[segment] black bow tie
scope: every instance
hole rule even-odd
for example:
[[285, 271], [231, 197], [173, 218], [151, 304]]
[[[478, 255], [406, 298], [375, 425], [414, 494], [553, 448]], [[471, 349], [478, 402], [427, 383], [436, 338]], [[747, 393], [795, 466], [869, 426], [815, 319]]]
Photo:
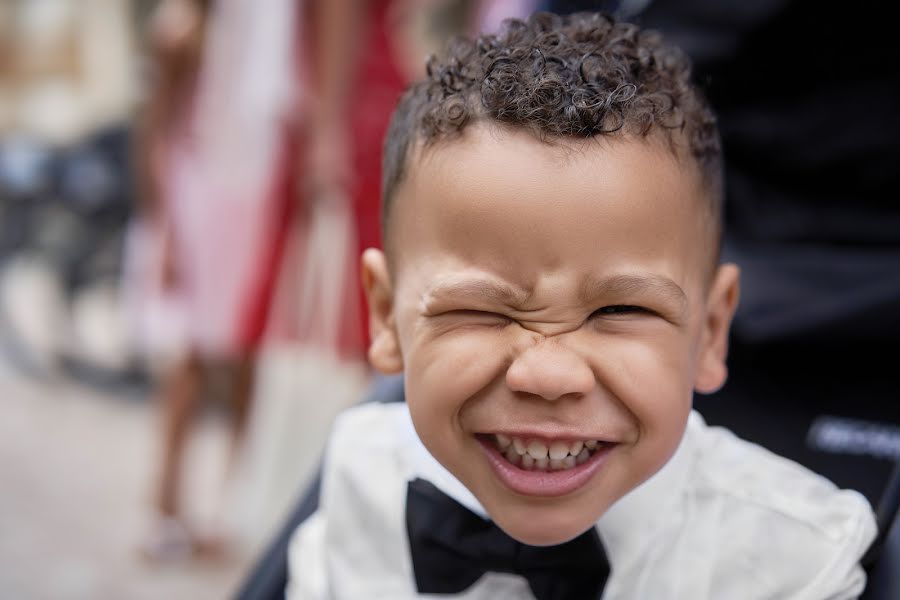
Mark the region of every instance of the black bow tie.
[[416, 479], [408, 484], [407, 494], [406, 521], [417, 588], [420, 593], [441, 594], [460, 593], [468, 588], [487, 572], [515, 573], [525, 577], [537, 600], [594, 600], [600, 597], [609, 574], [609, 565], [598, 535], [594, 528], [568, 542], [556, 546], [540, 547], [525, 545], [510, 537], [492, 522], [483, 519], [449, 497], [426, 480]]

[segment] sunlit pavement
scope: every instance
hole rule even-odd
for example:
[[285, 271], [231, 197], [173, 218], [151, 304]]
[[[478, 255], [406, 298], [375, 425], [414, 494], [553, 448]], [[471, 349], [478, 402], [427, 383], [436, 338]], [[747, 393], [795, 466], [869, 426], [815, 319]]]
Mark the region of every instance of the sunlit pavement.
[[[157, 419], [152, 402], [139, 397], [138, 392], [107, 393], [69, 381], [39, 381], [27, 378], [0, 359], [0, 597], [22, 599], [228, 599], [243, 577], [255, 550], [239, 549], [227, 562], [199, 564], [149, 565], [138, 556], [137, 545], [146, 524], [157, 446]], [[187, 492], [193, 512], [207, 516], [215, 514], [220, 504], [227, 441], [223, 422], [212, 414], [199, 425], [191, 447]]]

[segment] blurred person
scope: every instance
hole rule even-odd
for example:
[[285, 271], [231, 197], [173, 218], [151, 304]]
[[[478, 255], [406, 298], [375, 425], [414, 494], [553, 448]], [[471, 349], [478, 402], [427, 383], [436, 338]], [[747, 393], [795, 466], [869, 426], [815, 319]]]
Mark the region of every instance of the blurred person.
[[290, 2], [269, 2], [267, 12], [236, 0], [214, 3], [209, 0], [161, 0], [150, 21], [149, 37], [154, 77], [139, 124], [137, 155], [142, 175], [140, 214], [131, 231], [128, 289], [141, 337], [147, 346], [174, 356], [163, 368], [160, 398], [162, 413], [162, 452], [154, 500], [154, 518], [142, 548], [147, 557], [160, 560], [222, 551], [222, 531], [202, 533], [188, 523], [182, 497], [183, 469], [190, 427], [202, 397], [204, 380], [210, 366], [221, 366], [230, 374], [232, 458], [242, 442], [250, 409], [255, 356], [261, 340], [282, 245], [290, 202], [284, 190], [284, 169], [279, 165], [290, 76]]
[[[380, 142], [392, 106], [406, 79], [396, 62], [397, 2], [308, 1], [295, 3], [296, 17], [293, 23], [293, 120], [285, 126], [279, 165], [283, 191], [292, 197], [292, 218], [278, 270], [272, 308], [265, 329], [265, 344], [257, 365], [254, 408], [242, 470], [242, 495], [238, 511], [248, 540], [267, 536], [312, 471], [335, 413], [359, 400], [370, 375], [365, 359], [365, 337], [363, 305], [357, 265], [360, 247], [378, 244], [378, 175], [380, 167]], [[365, 88], [366, 103], [353, 100]]]
[[[235, 450], [250, 420], [273, 423], [272, 411], [292, 410], [314, 388], [322, 394], [322, 381], [335, 374], [308, 353], [295, 353], [293, 363], [270, 359], [287, 339], [325, 355], [333, 349], [358, 368], [364, 353], [362, 294], [354, 259], [345, 273], [332, 275], [350, 282], [355, 300], [340, 305], [337, 340], [317, 340], [297, 316], [303, 292], [294, 284], [306, 281], [310, 248], [305, 247], [315, 220], [313, 207], [349, 202], [353, 250], [378, 244], [378, 201], [380, 145], [391, 109], [406, 80], [394, 58], [392, 1], [380, 0], [361, 7], [344, 3], [267, 0], [265, 6], [242, 0], [202, 1], [162, 0], [151, 22], [158, 77], [143, 119], [140, 157], [144, 166], [145, 218], [133, 228], [134, 265], [145, 272], [130, 293], [136, 298], [142, 285], [159, 288], [145, 295], [142, 334], [152, 346], [187, 349], [163, 377], [165, 447], [157, 496], [159, 518], [155, 547], [181, 553], [195, 544], [178, 499], [187, 431], [201, 393], [204, 373], [209, 363], [226, 364], [233, 376]], [[298, 459], [282, 454], [292, 444], [278, 441], [277, 430], [254, 431], [254, 449], [260, 445], [272, 464], [248, 467], [284, 473], [284, 463]], [[312, 385], [282, 389], [302, 368], [298, 360], [317, 363]], [[326, 308], [313, 302], [313, 329], [321, 321]], [[367, 89], [367, 102], [360, 106], [349, 103], [359, 89]], [[262, 341], [268, 346], [261, 365], [256, 363]], [[275, 397], [288, 394], [290, 402], [281, 404]], [[343, 264], [335, 255], [331, 270]], [[253, 395], [261, 405], [250, 410]], [[295, 372], [285, 378], [284, 366]], [[278, 505], [263, 499], [262, 506]]]
[[52, 2], [0, 2], [0, 205], [0, 315], [7, 343], [14, 348], [18, 363], [37, 375], [54, 377], [63, 374], [117, 376], [125, 372], [129, 358], [117, 302], [116, 284], [123, 221], [129, 213], [127, 152], [122, 152], [135, 99], [133, 5], [127, 0], [60, 0]]
[[[382, 141], [393, 108], [409, 77], [403, 68], [403, 51], [399, 25], [408, 15], [403, 12], [424, 9], [425, 2], [378, 0], [363, 2], [348, 0], [318, 0], [309, 3], [311, 54], [307, 57], [312, 85], [308, 134], [298, 169], [305, 181], [299, 192], [321, 200], [348, 195], [352, 204], [356, 231], [356, 249], [381, 246], [378, 214]], [[357, 325], [355, 333], [348, 325], [341, 334], [344, 350], [361, 357], [365, 354], [365, 328]], [[362, 289], [357, 283], [358, 319], [347, 319], [348, 324], [366, 322]], [[365, 103], [353, 101], [365, 95]]]

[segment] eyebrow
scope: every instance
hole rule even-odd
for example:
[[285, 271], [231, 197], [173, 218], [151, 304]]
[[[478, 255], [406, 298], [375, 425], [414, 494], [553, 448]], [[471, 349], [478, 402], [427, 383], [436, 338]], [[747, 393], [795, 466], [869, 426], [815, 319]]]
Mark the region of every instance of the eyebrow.
[[439, 283], [429, 289], [425, 295], [426, 303], [446, 297], [461, 296], [474, 296], [486, 298], [492, 301], [512, 306], [520, 306], [525, 304], [531, 296], [530, 292], [502, 282], [482, 279], [462, 279]]
[[687, 302], [687, 296], [681, 287], [672, 280], [661, 275], [649, 274], [632, 275], [628, 274], [621, 274], [598, 279], [590, 279], [584, 283], [580, 291], [581, 298], [586, 301], [606, 295], [627, 295], [640, 292], [648, 292], [662, 295], [677, 303], [682, 310]]

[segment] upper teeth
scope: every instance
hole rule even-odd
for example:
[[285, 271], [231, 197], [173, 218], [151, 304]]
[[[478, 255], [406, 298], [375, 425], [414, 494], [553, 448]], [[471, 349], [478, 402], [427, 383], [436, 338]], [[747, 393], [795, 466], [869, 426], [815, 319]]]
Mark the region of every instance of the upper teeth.
[[537, 469], [542, 470], [548, 468], [555, 470], [571, 468], [586, 461], [599, 444], [599, 440], [578, 440], [572, 441], [556, 440], [549, 442], [538, 439], [525, 439], [514, 436], [511, 437], [503, 434], [495, 434], [495, 441], [498, 448], [511, 463], [518, 464], [527, 469]]

